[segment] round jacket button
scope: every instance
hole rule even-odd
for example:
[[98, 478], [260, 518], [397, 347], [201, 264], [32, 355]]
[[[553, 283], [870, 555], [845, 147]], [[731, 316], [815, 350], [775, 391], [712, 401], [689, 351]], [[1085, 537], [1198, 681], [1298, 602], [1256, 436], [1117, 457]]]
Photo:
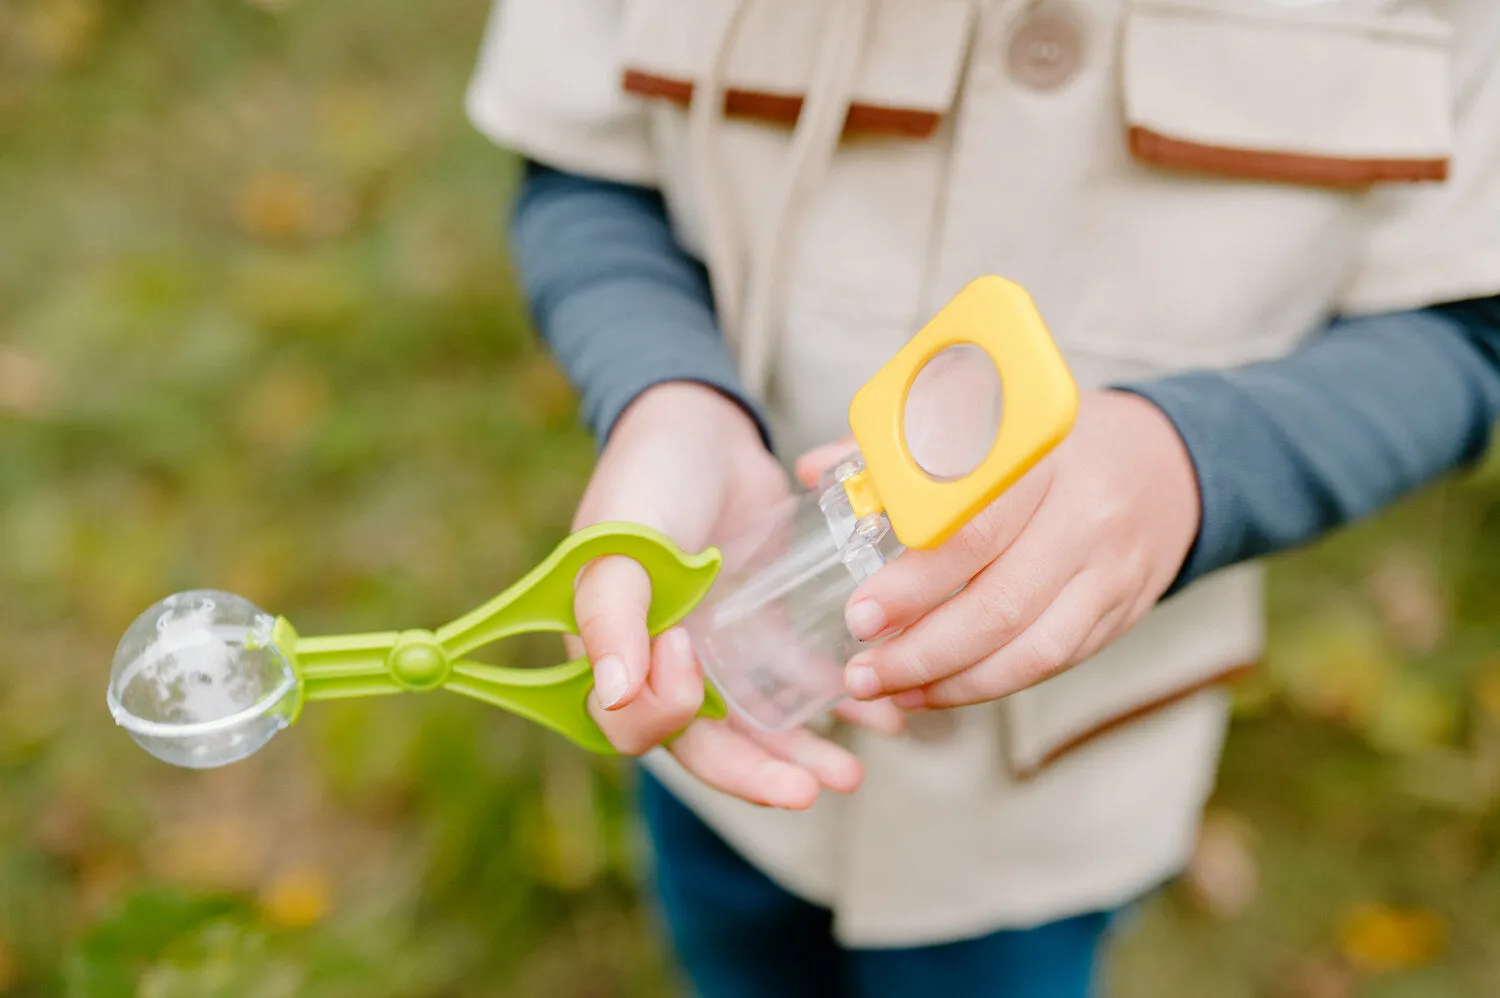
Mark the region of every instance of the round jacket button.
[[1012, 36], [1008, 54], [1008, 65], [1011, 76], [1021, 84], [1036, 90], [1050, 90], [1062, 86], [1078, 72], [1083, 58], [1083, 30], [1077, 18], [1065, 10], [1054, 7], [1044, 7], [1023, 18]]

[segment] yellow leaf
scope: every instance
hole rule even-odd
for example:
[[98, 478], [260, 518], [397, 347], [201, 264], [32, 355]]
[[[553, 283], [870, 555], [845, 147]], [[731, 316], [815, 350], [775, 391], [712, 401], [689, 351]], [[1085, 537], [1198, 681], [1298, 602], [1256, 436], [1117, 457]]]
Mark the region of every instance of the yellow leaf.
[[253, 175], [241, 185], [236, 197], [235, 212], [241, 230], [248, 235], [265, 241], [282, 242], [331, 237], [346, 232], [355, 220], [358, 208], [350, 194], [324, 183], [318, 184], [309, 178], [282, 171], [267, 171]]
[[43, 64], [59, 67], [76, 64], [87, 54], [97, 36], [101, 20], [101, 12], [98, 4], [89, 0], [51, 0], [49, 2], [30, 5], [31, 13], [21, 24], [21, 41], [28, 54]]
[[319, 870], [299, 869], [285, 872], [274, 879], [261, 893], [260, 908], [262, 916], [268, 924], [281, 928], [302, 928], [319, 922], [327, 915], [331, 907], [331, 893], [327, 878]]
[[287, 239], [302, 236], [307, 230], [312, 214], [313, 194], [309, 184], [301, 178], [285, 173], [273, 172], [253, 175], [239, 190], [236, 200], [236, 213], [241, 229], [248, 234], [263, 239]]
[[1341, 948], [1346, 959], [1361, 969], [1370, 972], [1387, 972], [1421, 966], [1430, 963], [1443, 950], [1447, 929], [1440, 915], [1427, 910], [1398, 908], [1375, 902], [1356, 905], [1345, 915], [1340, 930]]

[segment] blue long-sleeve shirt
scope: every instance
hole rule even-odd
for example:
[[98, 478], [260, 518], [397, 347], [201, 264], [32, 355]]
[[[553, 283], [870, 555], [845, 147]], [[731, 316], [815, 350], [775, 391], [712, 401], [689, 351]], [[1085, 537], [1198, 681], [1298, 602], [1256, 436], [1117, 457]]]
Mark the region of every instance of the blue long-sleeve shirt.
[[[1336, 320], [1303, 348], [1285, 358], [1220, 372], [1199, 371], [1117, 386], [1146, 397], [1163, 410], [1183, 438], [1197, 474], [1202, 507], [1199, 533], [1172, 591], [1220, 567], [1295, 546], [1368, 513], [1482, 454], [1500, 412], [1500, 296], [1387, 315]], [[630, 402], [653, 384], [682, 379], [710, 385], [741, 403], [756, 419], [770, 444], [763, 415], [738, 378], [734, 361], [716, 325], [707, 273], [675, 240], [660, 195], [651, 190], [591, 179], [529, 163], [511, 229], [522, 281], [540, 333], [582, 395], [586, 421], [601, 441]]]

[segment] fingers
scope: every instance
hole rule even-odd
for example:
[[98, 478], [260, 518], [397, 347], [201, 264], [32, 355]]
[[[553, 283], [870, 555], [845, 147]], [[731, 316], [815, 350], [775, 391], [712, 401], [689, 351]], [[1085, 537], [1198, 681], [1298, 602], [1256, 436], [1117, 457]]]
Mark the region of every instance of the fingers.
[[894, 702], [904, 710], [949, 708], [999, 699], [1048, 679], [1081, 658], [1095, 633], [1116, 626], [1126, 607], [1106, 605], [1101, 588], [1087, 575], [1078, 575], [1039, 617], [1008, 643], [967, 670], [934, 683], [895, 695]]
[[591, 715], [616, 750], [627, 755], [640, 755], [661, 744], [689, 725], [702, 705], [704, 697], [703, 681], [687, 633], [679, 627], [660, 635], [651, 652], [648, 677], [645, 686], [631, 702], [614, 709], [602, 709], [596, 701], [590, 704]]
[[804, 811], [816, 801], [820, 789], [818, 779], [804, 768], [781, 759], [731, 726], [728, 721], [704, 721], [695, 723], [672, 742], [668, 749], [688, 771], [706, 784], [723, 792], [759, 805]]
[[863, 767], [853, 753], [805, 728], [798, 728], [782, 732], [745, 732], [748, 736], [783, 760], [799, 767], [810, 774], [822, 787], [841, 793], [851, 793], [857, 790], [863, 779]]
[[606, 710], [617, 710], [633, 702], [645, 687], [650, 664], [651, 651], [647, 620], [651, 598], [650, 578], [640, 564], [625, 557], [607, 557], [592, 562], [580, 573], [575, 590], [575, 616], [585, 653], [593, 664], [596, 702]]
[[840, 440], [822, 445], [807, 452], [797, 459], [795, 466], [796, 477], [805, 486], [811, 489], [828, 469], [854, 453], [856, 446], [853, 436], [848, 436]]
[[667, 747], [685, 769], [711, 787], [756, 804], [800, 811], [812, 806], [823, 788], [842, 793], [853, 793], [863, 780], [863, 767], [852, 753], [804, 729], [773, 733], [749, 730], [732, 720], [716, 721], [698, 720]]
[[943, 545], [933, 550], [909, 550], [880, 570], [858, 588], [846, 609], [846, 622], [854, 636], [865, 641], [904, 629], [951, 597], [1014, 543], [1031, 520], [1045, 494], [1051, 475], [1031, 473], [983, 511]]
[[[855, 699], [869, 700], [932, 684], [969, 668], [1021, 634], [1047, 609], [1077, 570], [1083, 554], [1074, 551], [1071, 558], [1043, 522], [1036, 524], [960, 592], [896, 636], [857, 655], [845, 669], [846, 688]], [[880, 571], [900, 567], [900, 560]]]

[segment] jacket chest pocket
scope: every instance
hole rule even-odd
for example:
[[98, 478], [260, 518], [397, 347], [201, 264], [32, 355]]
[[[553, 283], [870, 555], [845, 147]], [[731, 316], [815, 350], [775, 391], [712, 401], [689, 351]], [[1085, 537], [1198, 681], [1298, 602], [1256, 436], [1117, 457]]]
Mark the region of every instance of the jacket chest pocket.
[[1149, 372], [1234, 365], [1285, 354], [1326, 323], [1355, 270], [1377, 203], [1370, 192], [1444, 180], [1453, 151], [1456, 114], [1449, 26], [1420, 0], [1341, 0], [1298, 4], [1290, 0], [1131, 0], [1120, 7], [1112, 81], [1119, 119], [1109, 124], [1099, 183], [1092, 185], [1074, 253], [1079, 289], [1056, 308], [1062, 333], [1080, 350], [1143, 363]]
[[1124, 31], [1123, 88], [1130, 150], [1138, 160], [1157, 166], [1220, 176], [1338, 188], [1361, 188], [1382, 183], [1444, 180], [1453, 143], [1449, 60], [1450, 28], [1423, 4], [1373, 0], [1134, 0]]

